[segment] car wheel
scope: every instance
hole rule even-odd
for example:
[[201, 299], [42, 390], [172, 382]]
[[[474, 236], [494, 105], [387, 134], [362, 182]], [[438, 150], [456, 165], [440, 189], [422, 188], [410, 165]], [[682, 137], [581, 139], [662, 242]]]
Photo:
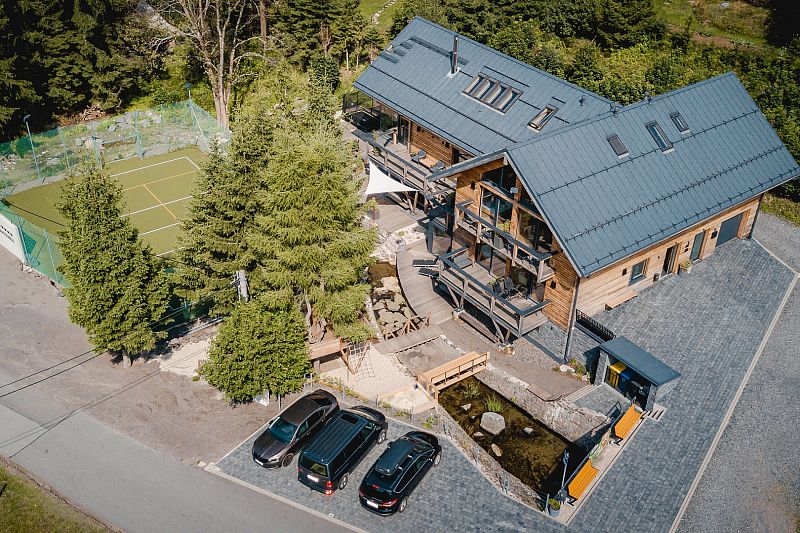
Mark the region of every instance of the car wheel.
[[344, 475], [340, 480], [338, 487], [339, 490], [343, 490], [347, 485], [348, 481], [348, 476], [349, 475], [345, 474]]
[[386, 439], [386, 432], [385, 430], [381, 430], [381, 431], [379, 434], [377, 442], [379, 444], [385, 441]]
[[441, 460], [441, 456], [442, 456], [441, 452], [440, 452], [436, 454], [433, 460], [433, 466], [437, 466], [440, 464]]
[[398, 508], [398, 510], [401, 514], [406, 509], [407, 503], [407, 497], [406, 497], [402, 499]]
[[287, 467], [291, 465], [294, 455], [291, 453], [287, 453], [284, 457], [281, 462], [282, 467]]

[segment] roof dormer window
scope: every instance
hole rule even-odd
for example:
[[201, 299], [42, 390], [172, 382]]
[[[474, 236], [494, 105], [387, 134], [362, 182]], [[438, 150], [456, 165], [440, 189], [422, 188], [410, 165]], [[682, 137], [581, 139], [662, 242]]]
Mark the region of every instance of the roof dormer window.
[[481, 102], [502, 113], [505, 113], [517, 99], [521, 96], [522, 92], [484, 74], [478, 74], [464, 91], [466, 95]]
[[618, 157], [622, 158], [629, 155], [629, 151], [616, 134], [613, 134], [609, 136], [608, 135], [607, 140]]
[[675, 112], [669, 115], [671, 119], [680, 133], [683, 134], [689, 133], [690, 131], [688, 124], [680, 112]]
[[661, 127], [656, 121], [645, 124], [646, 127], [662, 152], [668, 152], [673, 148], [673, 144], [668, 138]]

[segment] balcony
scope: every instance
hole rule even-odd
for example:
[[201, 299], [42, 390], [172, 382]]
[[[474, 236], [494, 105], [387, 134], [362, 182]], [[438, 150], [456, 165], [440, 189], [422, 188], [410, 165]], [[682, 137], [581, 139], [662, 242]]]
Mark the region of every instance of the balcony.
[[551, 278], [554, 274], [554, 270], [546, 262], [553, 254], [549, 252], [542, 252], [535, 250], [510, 234], [502, 230], [488, 220], [475, 213], [467, 207], [473, 202], [468, 199], [455, 205], [455, 224], [476, 237], [476, 241], [488, 244], [497, 252], [536, 275], [537, 282], [541, 283]]
[[543, 310], [550, 302], [537, 300], [518, 294], [514, 296], [505, 297], [497, 293], [490, 285], [493, 280], [491, 274], [480, 266], [474, 264], [468, 253], [467, 248], [462, 248], [438, 257], [439, 274], [438, 278], [448, 289], [452, 298], [462, 308], [465, 301], [471, 303], [490, 318], [499, 338], [507, 339], [507, 335], [503, 335], [501, 329], [518, 337], [522, 336], [544, 324], [547, 320]]

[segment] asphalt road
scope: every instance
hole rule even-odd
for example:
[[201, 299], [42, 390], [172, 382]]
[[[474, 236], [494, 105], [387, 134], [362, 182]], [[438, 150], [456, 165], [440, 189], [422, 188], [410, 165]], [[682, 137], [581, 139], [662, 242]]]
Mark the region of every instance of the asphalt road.
[[39, 424], [0, 404], [0, 452], [30, 471], [89, 512], [129, 532], [188, 532], [281, 531], [347, 531], [326, 517], [308, 512], [271, 497], [256, 492], [198, 468], [186, 465], [120, 434], [82, 413], [69, 418], [34, 441], [41, 433]]

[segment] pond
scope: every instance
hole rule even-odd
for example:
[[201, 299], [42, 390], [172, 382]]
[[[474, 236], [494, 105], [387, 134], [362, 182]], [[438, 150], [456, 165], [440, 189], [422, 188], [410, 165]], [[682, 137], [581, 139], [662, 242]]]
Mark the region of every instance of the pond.
[[368, 277], [373, 287], [382, 287], [381, 279], [385, 277], [397, 277], [397, 272], [396, 267], [392, 263], [381, 261], [382, 262], [377, 262], [368, 267]]
[[[560, 489], [563, 469], [562, 455], [566, 448], [570, 452], [567, 476], [576, 468], [586, 453], [526, 413], [474, 377], [470, 377], [440, 392], [439, 402], [477, 444], [493, 456], [503, 468], [526, 484], [543, 493], [553, 494]], [[480, 427], [481, 415], [488, 411], [487, 403], [496, 402], [506, 423], [505, 429], [493, 437]], [[492, 443], [500, 448], [502, 454], [499, 458], [491, 451]], [[469, 404], [470, 408], [466, 411], [461, 407]]]

